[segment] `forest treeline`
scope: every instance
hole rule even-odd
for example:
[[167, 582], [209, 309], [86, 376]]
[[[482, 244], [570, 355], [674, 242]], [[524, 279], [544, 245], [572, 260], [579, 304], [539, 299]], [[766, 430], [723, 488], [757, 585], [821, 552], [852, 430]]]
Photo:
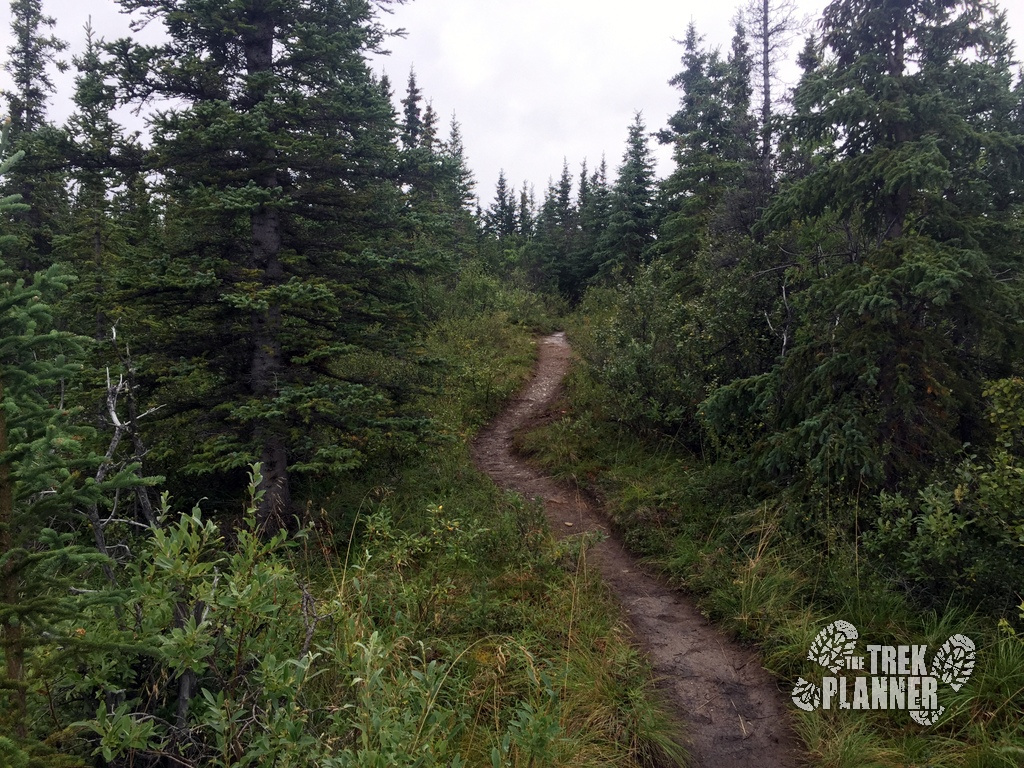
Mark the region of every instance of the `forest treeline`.
[[[101, 39], [88, 27], [74, 50], [56, 36], [41, 0], [14, 0], [0, 169], [0, 657], [0, 766], [288, 766], [513, 765], [553, 761], [640, 765], [678, 753], [665, 719], [649, 700], [650, 670], [619, 634], [614, 611], [597, 585], [575, 581], [572, 554], [554, 547], [536, 509], [504, 495], [472, 469], [465, 439], [519, 387], [530, 366], [530, 330], [550, 324], [547, 306], [515, 276], [485, 269], [497, 242], [481, 233], [458, 122], [443, 126], [411, 75], [401, 96], [368, 63], [388, 37], [384, 0], [196, 2], [123, 0], [134, 25], [162, 27], [160, 42]], [[61, 125], [49, 118], [56, 70], [74, 71], [73, 115]], [[116, 120], [127, 108], [147, 117], [145, 132], [130, 130]], [[592, 646], [617, 659], [609, 669]]]
[[[592, 374], [608, 389], [611, 418], [644, 434], [665, 436], [735, 470], [748, 499], [785, 499], [787, 534], [854, 539], [927, 601], [960, 591], [1003, 614], [1015, 603], [1024, 561], [1024, 384], [1020, 378], [1024, 92], [1002, 14], [979, 0], [832, 2], [798, 57], [802, 75], [785, 106], [772, 75], [792, 20], [769, 1], [746, 13], [726, 54], [706, 45], [692, 25], [683, 40], [679, 111], [654, 136], [675, 148], [674, 172], [656, 181], [644, 119], [635, 118], [621, 164], [563, 172], [538, 201], [501, 177], [493, 203], [479, 207], [457, 120], [444, 126], [412, 74], [399, 92], [367, 62], [387, 41], [386, 0], [193, 2], [189, 0], [118, 0], [137, 25], [162, 25], [162, 43], [100, 39], [88, 28], [72, 54], [38, 0], [14, 0], [0, 171], [0, 386], [0, 764], [22, 766], [661, 764], [678, 750], [650, 697], [649, 669], [623, 638], [598, 587], [573, 576], [585, 542], [554, 548], [535, 509], [499, 493], [471, 471], [463, 442], [518, 386], [529, 367], [529, 329], [549, 328], [551, 307], [574, 305], [588, 332], [578, 344]], [[49, 118], [55, 68], [74, 69], [73, 115], [62, 125]], [[149, 115], [145, 133], [118, 124], [123, 107]]]
[[[483, 219], [538, 284], [578, 301], [587, 332], [581, 348], [591, 375], [609, 388], [611, 417], [643, 433], [669, 436], [703, 457], [732, 464], [753, 499], [785, 499], [788, 532], [798, 536], [836, 535], [858, 541], [927, 600], [941, 603], [954, 591], [1003, 614], [1019, 605], [1024, 552], [1021, 344], [1024, 162], [1024, 86], [1002, 11], [985, 2], [938, 0], [911, 4], [836, 0], [798, 46], [799, 81], [784, 97], [773, 84], [784, 45], [798, 27], [788, 4], [755, 2], [739, 17], [727, 51], [709, 45], [692, 24], [681, 42], [682, 68], [670, 81], [681, 92], [679, 110], [651, 134], [638, 114], [613, 181], [604, 166], [575, 178], [566, 165], [535, 211], [528, 190], [516, 202], [503, 177]], [[650, 141], [669, 143], [675, 159], [667, 179], [654, 179]]]

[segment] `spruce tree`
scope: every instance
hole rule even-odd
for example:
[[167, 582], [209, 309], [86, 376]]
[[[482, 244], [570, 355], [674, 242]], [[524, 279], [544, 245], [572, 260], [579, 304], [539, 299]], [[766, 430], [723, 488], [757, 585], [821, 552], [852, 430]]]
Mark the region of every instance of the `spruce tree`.
[[14, 42], [8, 49], [9, 59], [5, 66], [13, 81], [13, 89], [7, 93], [13, 129], [10, 136], [16, 141], [20, 136], [39, 130], [47, 123], [47, 110], [48, 100], [55, 90], [50, 67], [55, 66], [63, 71], [66, 65], [57, 59], [57, 55], [67, 48], [66, 42], [47, 32], [57, 23], [55, 18], [43, 14], [41, 0], [11, 0], [11, 30]]
[[7, 229], [9, 246], [4, 250], [6, 262], [26, 276], [52, 262], [52, 239], [60, 232], [67, 209], [66, 179], [64, 168], [67, 152], [65, 135], [48, 121], [47, 114], [49, 100], [54, 91], [52, 68], [64, 70], [67, 65], [56, 57], [66, 48], [66, 43], [49, 33], [57, 21], [43, 13], [41, 0], [11, 0], [11, 30], [14, 42], [7, 50], [9, 58], [5, 66], [13, 81], [13, 88], [5, 93], [9, 104], [11, 119], [10, 141], [13, 151], [24, 151], [25, 157], [3, 178], [3, 191], [7, 194], [18, 194], [24, 207], [8, 212], [9, 222]]
[[638, 112], [629, 128], [623, 161], [611, 190], [608, 223], [597, 249], [603, 272], [608, 273], [619, 271], [628, 276], [634, 273], [639, 265], [645, 262], [655, 238], [656, 226], [654, 164], [649, 145], [646, 127], [642, 115]]
[[984, 444], [987, 432], [981, 415], [984, 380], [1011, 374], [1020, 340], [1021, 296], [1013, 277], [1021, 272], [1021, 227], [1014, 189], [1020, 190], [1024, 141], [1013, 129], [1008, 48], [999, 18], [983, 2], [939, 0], [910, 4], [876, 0], [866, 3], [837, 0], [826, 8], [823, 23], [824, 55], [817, 64], [815, 50], [806, 51], [807, 73], [797, 92], [792, 133], [806, 145], [803, 174], [784, 186], [768, 217], [779, 230], [791, 226], [801, 234], [803, 253], [789, 271], [790, 291], [785, 300], [801, 320], [789, 350], [768, 375], [733, 384], [714, 397], [708, 412], [712, 422], [752, 407], [751, 420], [765, 426], [755, 454], [762, 469], [790, 479], [800, 471], [809, 482], [835, 484], [847, 490], [911, 487], [930, 469], [952, 457], [965, 442]]
[[514, 190], [509, 187], [503, 168], [499, 173], [499, 177], [496, 185], [494, 201], [484, 214], [485, 226], [488, 232], [500, 240], [514, 236], [517, 232], [516, 213], [516, 202]]
[[[0, 676], [0, 727], [30, 751], [41, 734], [30, 733], [30, 711], [36, 707], [28, 695], [43, 664], [53, 665], [79, 651], [75, 636], [69, 638], [60, 623], [96, 606], [117, 599], [115, 594], [71, 590], [87, 582], [91, 570], [107, 562], [105, 554], [78, 544], [83, 507], [98, 508], [107, 492], [135, 484], [130, 470], [96, 472], [105, 459], [92, 450], [93, 431], [81, 424], [77, 413], [64, 402], [65, 390], [80, 372], [84, 339], [55, 329], [50, 300], [66, 288], [68, 277], [55, 265], [26, 279], [7, 267], [0, 268], [0, 642], [6, 667]], [[5, 175], [22, 156], [20, 152], [7, 157], [10, 125], [6, 124], [0, 137], [0, 175]], [[14, 195], [0, 199], [0, 212], [6, 213], [22, 205]], [[46, 653], [34, 654], [40, 646], [48, 646]]]
[[[425, 273], [419, 283], [427, 287], [440, 275], [450, 282], [457, 276], [457, 268], [476, 248], [476, 227], [468, 208], [473, 177], [466, 167], [458, 125], [453, 118], [452, 134], [448, 142], [441, 141], [438, 135], [438, 117], [430, 101], [421, 112], [417, 104], [421, 99], [419, 88], [411, 77], [408, 96], [404, 102], [406, 109], [401, 152], [399, 156], [399, 179], [403, 193], [403, 215], [399, 225], [404, 244], [400, 246]], [[440, 308], [426, 297], [434, 295], [426, 290], [416, 308], [426, 316]], [[418, 124], [414, 141], [408, 129], [414, 123]]]
[[533, 189], [525, 180], [520, 190], [516, 217], [517, 221], [517, 234], [526, 241], [535, 235], [535, 210], [536, 206]]
[[533, 238], [528, 242], [524, 251], [524, 261], [533, 286], [536, 290], [558, 292], [558, 266], [560, 259], [561, 228], [559, 224], [558, 202], [558, 191], [553, 179], [549, 178], [546, 190], [538, 208]]
[[608, 225], [611, 193], [607, 181], [607, 169], [604, 156], [599, 166], [588, 178], [585, 162], [582, 167], [578, 188], [576, 208], [578, 212], [579, 230], [570, 259], [574, 269], [576, 285], [576, 298], [580, 297], [598, 274], [601, 264], [598, 249]]
[[475, 181], [472, 172], [469, 168], [461, 131], [461, 126], [453, 113], [449, 128], [449, 136], [441, 151], [442, 156], [450, 169], [446, 176], [449, 180], [448, 187], [448, 198], [454, 207], [469, 212], [476, 210]]
[[432, 102], [428, 101], [423, 114], [423, 121], [420, 142], [423, 147], [433, 154], [438, 148], [438, 116], [433, 107]]
[[693, 259], [716, 231], [747, 232], [756, 216], [757, 198], [750, 193], [755, 166], [755, 124], [750, 114], [751, 96], [751, 60], [743, 26], [737, 23], [729, 58], [723, 62], [717, 50], [707, 51], [702, 46], [702, 39], [691, 22], [684, 40], [683, 69], [670, 82], [682, 91], [679, 110], [669, 118], [669, 127], [659, 134], [660, 141], [673, 144], [675, 168], [663, 187], [664, 204], [667, 209], [659, 235], [658, 250], [681, 264]]
[[723, 204], [714, 223], [719, 232], [745, 234], [749, 233], [764, 202], [763, 190], [757, 190], [757, 123], [751, 113], [751, 104], [753, 89], [751, 78], [753, 65], [745, 28], [742, 17], [737, 17], [729, 56], [726, 63], [726, 102], [729, 137], [725, 152], [726, 168], [725, 191], [722, 196]]
[[140, 233], [131, 232], [131, 218], [118, 209], [130, 176], [136, 176], [141, 168], [142, 150], [134, 136], [127, 136], [112, 116], [116, 103], [116, 94], [103, 52], [103, 41], [95, 37], [91, 25], [86, 26], [85, 52], [73, 59], [77, 71], [74, 101], [76, 109], [66, 125], [72, 192], [69, 215], [64, 232], [54, 240], [55, 255], [61, 261], [70, 265], [78, 278], [64, 304], [66, 322], [80, 332], [100, 340], [109, 336], [115, 318], [111, 312], [117, 303], [118, 273], [131, 239]]
[[459, 123], [453, 114], [450, 122], [448, 138], [440, 144], [438, 155], [443, 168], [439, 193], [444, 201], [446, 214], [450, 219], [454, 250], [458, 262], [464, 262], [475, 251], [479, 234], [478, 220], [474, 215], [476, 208], [476, 198], [474, 194], [475, 182], [472, 171], [469, 169]]
[[402, 132], [402, 142], [406, 149], [416, 148], [419, 144], [424, 127], [424, 121], [421, 106], [422, 94], [417, 84], [414, 70], [411, 69], [408, 80], [406, 96], [402, 100], [403, 113]]
[[573, 182], [567, 161], [563, 161], [563, 168], [557, 183], [550, 181], [538, 213], [534, 238], [527, 250], [528, 259], [537, 276], [538, 287], [556, 290], [567, 298], [577, 294], [577, 283], [572, 257], [578, 227], [577, 214], [573, 198]]
[[[287, 523], [295, 511], [292, 500], [293, 476], [329, 477], [357, 466], [386, 443], [389, 449], [413, 445], [418, 421], [398, 414], [406, 390], [387, 381], [388, 366], [366, 362], [400, 357], [411, 323], [402, 275], [419, 267], [391, 246], [400, 204], [393, 112], [364, 57], [383, 40], [370, 4], [357, 0], [263, 2], [250, 0], [226, 5], [157, 0], [120, 0], [139, 25], [155, 19], [166, 25], [168, 41], [146, 46], [124, 38], [111, 45], [119, 69], [121, 97], [137, 103], [156, 97], [171, 100], [153, 119], [152, 157], [163, 178], [165, 255], [151, 263], [150, 286], [142, 286], [156, 316], [174, 320], [153, 326], [147, 349], [165, 359], [158, 396], [171, 404], [166, 415], [195, 437], [188, 470], [239, 478], [245, 466], [260, 461], [264, 470], [259, 523], [270, 529]], [[180, 446], [165, 446], [166, 455], [180, 457]]]

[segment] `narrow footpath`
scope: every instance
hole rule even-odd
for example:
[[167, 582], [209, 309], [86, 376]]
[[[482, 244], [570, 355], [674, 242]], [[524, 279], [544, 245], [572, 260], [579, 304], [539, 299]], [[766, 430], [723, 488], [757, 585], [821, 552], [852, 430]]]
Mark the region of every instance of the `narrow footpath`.
[[563, 332], [541, 339], [533, 379], [511, 405], [477, 437], [472, 447], [474, 462], [501, 487], [542, 501], [555, 536], [575, 535], [598, 529], [608, 534], [604, 541], [588, 550], [586, 567], [596, 568], [620, 602], [639, 646], [650, 656], [665, 696], [676, 710], [684, 730], [683, 742], [687, 745], [695, 768], [790, 768], [801, 764], [786, 705], [788, 698], [761, 665], [755, 653], [731, 640], [700, 614], [692, 600], [643, 571], [613, 535], [597, 509], [571, 487], [553, 481], [514, 452], [513, 433], [541, 420], [557, 398], [570, 361], [570, 348]]

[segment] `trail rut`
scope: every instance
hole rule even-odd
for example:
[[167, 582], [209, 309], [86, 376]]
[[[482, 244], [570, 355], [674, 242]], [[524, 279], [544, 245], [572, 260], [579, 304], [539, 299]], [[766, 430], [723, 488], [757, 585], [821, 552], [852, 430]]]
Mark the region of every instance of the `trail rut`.
[[500, 486], [529, 498], [541, 498], [555, 536], [567, 536], [591, 530], [604, 530], [609, 536], [588, 551], [587, 567], [595, 567], [618, 599], [639, 646], [649, 655], [665, 695], [676, 711], [694, 766], [713, 768], [790, 768], [801, 764], [783, 694], [773, 678], [761, 667], [756, 653], [733, 642], [701, 615], [691, 600], [640, 569], [593, 505], [573, 489], [552, 480], [515, 453], [512, 434], [542, 418], [557, 397], [570, 360], [570, 347], [563, 333], [556, 333], [539, 341], [539, 356], [532, 379], [517, 399], [478, 436], [472, 447], [474, 462]]

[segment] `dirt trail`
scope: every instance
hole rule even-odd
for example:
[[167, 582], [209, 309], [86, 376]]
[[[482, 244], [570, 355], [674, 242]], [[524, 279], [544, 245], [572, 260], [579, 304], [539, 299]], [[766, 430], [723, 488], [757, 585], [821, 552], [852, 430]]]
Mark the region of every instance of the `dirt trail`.
[[[784, 697], [773, 678], [763, 670], [755, 653], [731, 641], [700, 614], [691, 600], [642, 571], [615, 536], [611, 535], [588, 552], [588, 564], [595, 566], [620, 601], [639, 645], [649, 654], [666, 695], [683, 721], [693, 765], [711, 768], [786, 768], [800, 764]], [[513, 433], [542, 419], [557, 396], [570, 359], [570, 349], [563, 333], [557, 333], [540, 341], [539, 357], [532, 380], [511, 406], [482, 432], [473, 444], [473, 461], [501, 487], [518, 492], [527, 498], [542, 498], [554, 535], [565, 536], [600, 529], [611, 534], [605, 521], [574, 489], [551, 480], [514, 452]]]

